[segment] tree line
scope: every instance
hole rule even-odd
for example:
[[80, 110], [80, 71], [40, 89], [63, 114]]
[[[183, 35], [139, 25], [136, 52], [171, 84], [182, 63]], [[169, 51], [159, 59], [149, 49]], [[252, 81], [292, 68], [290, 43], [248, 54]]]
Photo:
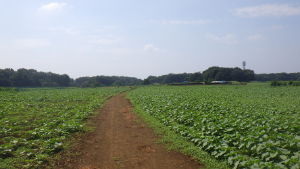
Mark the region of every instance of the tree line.
[[293, 81], [300, 81], [300, 72], [294, 73], [289, 73], [281, 72], [283, 73], [278, 73], [262, 74], [255, 74], [255, 77], [256, 81], [271, 81], [276, 79], [278, 81], [288, 81], [292, 80]]
[[[189, 77], [191, 74], [192, 73], [188, 73], [176, 74], [170, 73], [170, 74], [159, 76], [148, 76], [147, 80], [152, 84], [155, 83], [153, 84], [157, 83], [162, 84], [174, 83], [178, 83], [183, 82], [185, 78]], [[144, 84], [145, 82], [147, 83], [147, 81], [145, 81], [144, 79]]]
[[225, 81], [232, 81], [247, 82], [255, 80], [255, 75], [253, 70], [247, 69], [242, 70], [242, 69], [237, 67], [233, 68], [229, 68], [219, 67], [213, 66], [215, 67], [211, 67], [204, 71], [203, 72], [203, 79], [206, 80]]
[[80, 77], [76, 79], [72, 79], [66, 74], [61, 75], [50, 72], [39, 72], [34, 69], [29, 69], [21, 68], [16, 71], [12, 69], [8, 68], [4, 69], [0, 69], [0, 86], [3, 87], [64, 87], [72, 86], [77, 87], [87, 87], [110, 86], [120, 86], [124, 85], [129, 86], [144, 84], [143, 85], [159, 83], [158, 84], [178, 83], [182, 83], [183, 81], [194, 82], [204, 82], [208, 83], [212, 81], [232, 81], [247, 82], [255, 80], [258, 81], [271, 81], [275, 79], [279, 81], [300, 80], [300, 73], [284, 73], [258, 74], [254, 74], [254, 71], [247, 69], [243, 70], [237, 67], [233, 68], [229, 68], [213, 66], [202, 72], [173, 74], [171, 73], [166, 75], [156, 76], [149, 76], [143, 80], [134, 77], [116, 76], [106, 76]]
[[183, 81], [194, 82], [204, 82], [208, 83], [212, 81], [234, 81], [247, 82], [255, 80], [255, 75], [253, 70], [251, 70], [247, 69], [243, 70], [237, 67], [235, 68], [230, 68], [218, 67], [214, 66], [209, 68], [201, 73], [199, 70], [199, 72], [191, 73], [173, 74], [171, 73], [166, 75], [158, 76], [150, 76], [146, 79], [151, 83], [158, 83], [162, 84], [175, 83], [182, 83]]
[[128, 85], [126, 86], [140, 85], [142, 82], [142, 80], [134, 77], [114, 76], [104, 76], [84, 77], [80, 77], [75, 80], [71, 78], [66, 74], [62, 75], [50, 72], [39, 72], [34, 69], [29, 69], [21, 68], [16, 71], [10, 68], [0, 69], [0, 87], [67, 87], [71, 86], [78, 87], [87, 87], [110, 86], [115, 86]]
[[80, 77], [76, 79], [71, 82], [71, 86], [82, 87], [90, 87], [107, 86], [129, 86], [140, 85], [142, 82], [142, 80], [134, 77], [116, 76], [105, 76], [101, 75], [103, 76], [84, 77]]
[[66, 74], [61, 75], [50, 72], [38, 72], [37, 70], [33, 69], [27, 69], [23, 68], [19, 69], [16, 71], [10, 68], [5, 68], [7, 69], [0, 69], [0, 86], [5, 87], [57, 87], [59, 86], [64, 87], [68, 87], [70, 82], [70, 77]]

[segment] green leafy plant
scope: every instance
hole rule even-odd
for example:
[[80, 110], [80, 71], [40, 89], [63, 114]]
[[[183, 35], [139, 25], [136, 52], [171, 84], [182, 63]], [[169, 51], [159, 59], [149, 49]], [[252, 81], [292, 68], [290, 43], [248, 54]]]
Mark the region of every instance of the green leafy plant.
[[64, 150], [63, 142], [73, 134], [79, 132], [85, 132], [90, 129], [85, 128], [84, 121], [90, 116], [96, 113], [96, 109], [102, 106], [106, 100], [115, 94], [129, 90], [129, 88], [76, 88], [68, 88], [70, 89], [58, 90], [53, 89], [45, 90], [35, 90], [16, 92], [0, 92], [0, 168], [38, 168], [42, 163], [46, 163], [48, 158], [59, 152]]
[[300, 165], [298, 155], [300, 152], [300, 109], [299, 105], [300, 89], [288, 87], [272, 88], [266, 85], [257, 84], [249, 84], [249, 86], [194, 86], [184, 87], [172, 86], [150, 87], [139, 88], [129, 93], [129, 97], [134, 104], [138, 105], [148, 114], [154, 117], [174, 131], [180, 136], [193, 143], [201, 149], [209, 153], [218, 160], [227, 160], [229, 165], [233, 168], [292, 168]]

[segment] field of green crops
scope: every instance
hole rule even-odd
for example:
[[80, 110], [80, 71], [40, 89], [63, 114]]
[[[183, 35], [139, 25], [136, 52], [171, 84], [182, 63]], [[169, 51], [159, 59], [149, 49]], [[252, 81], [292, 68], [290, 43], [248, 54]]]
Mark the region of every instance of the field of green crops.
[[47, 163], [47, 159], [54, 154], [63, 150], [64, 146], [62, 142], [72, 134], [77, 132], [84, 131], [84, 120], [94, 113], [96, 109], [100, 107], [108, 98], [118, 93], [128, 90], [130, 88], [92, 88], [88, 89], [64, 89], [32, 91], [25, 91], [17, 92], [13, 91], [9, 92], [0, 92], [0, 168], [38, 168], [39, 164]]
[[202, 150], [208, 152], [214, 157], [220, 160], [226, 160], [232, 168], [286, 168], [297, 169], [300, 165], [300, 88], [291, 86], [281, 87], [272, 87], [267, 84], [249, 84], [238, 86], [233, 85], [217, 86], [180, 86], [142, 87], [130, 92], [129, 97], [134, 104], [139, 106], [150, 115], [155, 117], [171, 129], [197, 146]]

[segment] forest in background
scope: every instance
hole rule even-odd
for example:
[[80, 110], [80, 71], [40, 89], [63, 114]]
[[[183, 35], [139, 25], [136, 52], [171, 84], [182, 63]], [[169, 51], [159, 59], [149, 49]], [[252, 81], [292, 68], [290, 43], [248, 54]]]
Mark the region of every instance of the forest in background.
[[50, 72], [39, 72], [36, 70], [32, 69], [28, 69], [22, 68], [15, 71], [13, 69], [7, 68], [5, 69], [0, 69], [0, 86], [3, 87], [68, 87], [70, 83], [70, 77], [66, 74], [61, 75]]
[[159, 76], [150, 76], [148, 77], [149, 83], [158, 83], [162, 84], [175, 83], [182, 83], [183, 81], [194, 82], [198, 82], [225, 81], [234, 81], [247, 82], [255, 80], [255, 75], [253, 70], [251, 70], [247, 69], [243, 70], [237, 67], [235, 68], [227, 68], [214, 66], [209, 68], [201, 73], [202, 72], [189, 73], [175, 74], [171, 74]]
[[142, 82], [142, 80], [134, 77], [116, 76], [105, 76], [101, 75], [103, 76], [84, 77], [80, 77], [74, 80], [72, 78], [70, 84], [71, 86], [82, 87], [91, 87], [108, 86], [129, 86], [140, 85]]
[[200, 82], [221, 81], [237, 81], [241, 82], [260, 81], [271, 81], [275, 79], [279, 81], [300, 80], [300, 72], [296, 73], [283, 73], [259, 74], [255, 74], [253, 70], [247, 69], [243, 70], [243, 69], [237, 67], [233, 68], [229, 68], [213, 66], [202, 72], [174, 74], [172, 73], [166, 75], [156, 76], [149, 76], [144, 80], [133, 77], [117, 76], [108, 76], [100, 75], [102, 76], [85, 77], [81, 77], [74, 79], [70, 78], [67, 74], [62, 74], [62, 75], [50, 72], [39, 72], [34, 69], [29, 69], [21, 68], [16, 71], [10, 68], [0, 69], [0, 87], [70, 87], [88, 87], [111, 86], [131, 86], [138, 85], [157, 84], [182, 83], [183, 81], [194, 82]]
[[68, 86], [75, 87], [88, 87], [109, 86], [132, 85], [137, 85], [141, 84], [142, 80], [133, 77], [115, 76], [102, 76], [86, 77], [82, 77], [75, 79], [75, 80], [71, 78], [66, 74], [61, 75], [50, 72], [38, 72], [38, 70], [21, 68], [16, 71], [7, 67], [6, 69], [0, 69], [0, 87], [70, 87]]
[[283, 73], [278, 73], [262, 74], [255, 74], [255, 80], [258, 81], [271, 81], [277, 79], [275, 80], [282, 81], [289, 81], [291, 80], [296, 81], [300, 81], [300, 72], [294, 73], [289, 73], [281, 72]]

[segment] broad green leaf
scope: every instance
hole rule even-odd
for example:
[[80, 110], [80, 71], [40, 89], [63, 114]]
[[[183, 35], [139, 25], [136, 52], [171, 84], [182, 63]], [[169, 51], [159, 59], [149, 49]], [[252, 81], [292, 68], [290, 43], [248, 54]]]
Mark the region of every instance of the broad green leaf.
[[300, 169], [299, 164], [296, 164], [292, 166], [291, 169], [299, 169], [299, 167]]
[[248, 148], [252, 145], [251, 144], [255, 143], [251, 141], [249, 143], [248, 141], [246, 148]]
[[280, 155], [279, 157], [283, 160], [286, 160], [288, 157], [284, 155]]
[[277, 156], [278, 154], [277, 150], [276, 152], [270, 152], [270, 157], [273, 158]]
[[218, 158], [219, 157], [225, 154], [226, 152], [226, 150], [224, 151], [219, 152], [217, 155], [214, 156]]
[[280, 148], [276, 148], [283, 154], [287, 154], [285, 155], [290, 154], [290, 151], [286, 149]]
[[263, 138], [268, 138], [268, 136], [269, 135], [265, 134], [264, 133]]
[[209, 145], [208, 146], [205, 150], [209, 150], [209, 149], [214, 147], [215, 146], [211, 144]]
[[273, 166], [276, 166], [280, 168], [281, 169], [287, 169], [283, 164], [277, 163]]
[[256, 149], [257, 153], [258, 152], [264, 148], [265, 146], [263, 144], [259, 144]]
[[259, 164], [256, 163], [254, 164], [251, 166], [250, 165], [250, 169], [261, 169], [261, 166], [260, 168]]
[[230, 129], [226, 129], [226, 131], [233, 131], [235, 129], [232, 128], [228, 128]]
[[234, 168], [232, 169], [237, 169], [240, 161], [236, 161], [234, 165]]
[[263, 159], [265, 159], [265, 158], [270, 156], [270, 153], [268, 152], [264, 153], [261, 155], [262, 160]]
[[228, 164], [231, 165], [233, 164], [233, 157], [229, 157], [228, 160]]
[[210, 154], [214, 156], [219, 152], [215, 151], [214, 151]]
[[243, 142], [241, 145], [240, 143], [239, 149], [241, 149], [245, 144]]
[[252, 148], [251, 146], [251, 150], [254, 151], [256, 150], [257, 146], [255, 144]]

